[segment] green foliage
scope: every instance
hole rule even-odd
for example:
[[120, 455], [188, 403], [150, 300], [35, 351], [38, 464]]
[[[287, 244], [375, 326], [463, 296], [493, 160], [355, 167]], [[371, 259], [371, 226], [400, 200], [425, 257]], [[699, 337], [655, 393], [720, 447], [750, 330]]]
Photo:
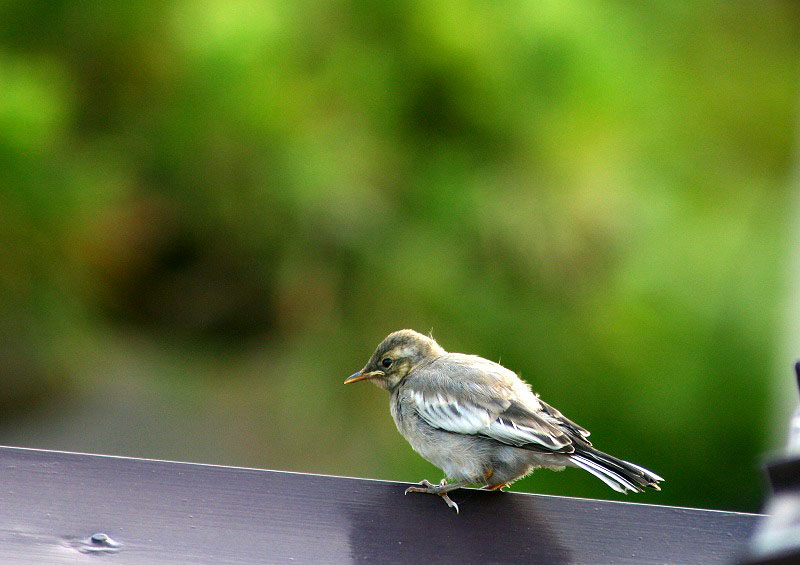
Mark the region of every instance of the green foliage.
[[[417, 481], [438, 474], [408, 449], [391, 425], [383, 393], [367, 386], [344, 389], [340, 381], [363, 364], [385, 333], [404, 327], [433, 332], [444, 347], [500, 360], [523, 375], [546, 400], [594, 432], [597, 446], [650, 468], [667, 478], [664, 491], [639, 501], [756, 511], [761, 500], [760, 457], [774, 436], [770, 386], [779, 352], [792, 194], [788, 183], [797, 114], [800, 10], [792, 2], [630, 4], [570, 2], [129, 2], [42, 2], [0, 1], [0, 298], [0, 407], [8, 407], [0, 440], [42, 446]], [[563, 494], [614, 498], [601, 483], [571, 470], [562, 475], [540, 472], [515, 488]], [[101, 389], [105, 410], [91, 405]]]

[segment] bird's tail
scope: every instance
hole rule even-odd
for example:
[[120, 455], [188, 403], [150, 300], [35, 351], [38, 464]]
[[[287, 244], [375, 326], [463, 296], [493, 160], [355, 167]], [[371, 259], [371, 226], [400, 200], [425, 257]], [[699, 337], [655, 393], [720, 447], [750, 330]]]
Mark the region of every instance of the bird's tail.
[[660, 490], [658, 483], [664, 479], [648, 470], [626, 461], [624, 461], [595, 449], [589, 445], [585, 447], [577, 448], [575, 452], [569, 455], [570, 461], [576, 466], [594, 475], [616, 491], [623, 493], [628, 491], [637, 492], [642, 492], [644, 486]]

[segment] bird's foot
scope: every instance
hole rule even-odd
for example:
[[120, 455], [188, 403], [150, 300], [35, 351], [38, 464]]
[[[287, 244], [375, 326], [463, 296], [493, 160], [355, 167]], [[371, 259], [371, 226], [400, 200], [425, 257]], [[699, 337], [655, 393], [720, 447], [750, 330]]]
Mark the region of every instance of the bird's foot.
[[420, 486], [412, 486], [407, 488], [404, 494], [413, 493], [424, 493], [435, 494], [441, 497], [449, 507], [454, 509], [458, 515], [459, 511], [459, 508], [457, 504], [449, 498], [447, 492], [460, 488], [461, 484], [457, 483], [451, 485], [447, 483], [445, 479], [444, 479], [437, 485], [435, 485], [426, 480], [421, 481]]
[[487, 485], [483, 487], [483, 489], [493, 491], [502, 491], [502, 489], [510, 487], [510, 483], [500, 483], [502, 484]]

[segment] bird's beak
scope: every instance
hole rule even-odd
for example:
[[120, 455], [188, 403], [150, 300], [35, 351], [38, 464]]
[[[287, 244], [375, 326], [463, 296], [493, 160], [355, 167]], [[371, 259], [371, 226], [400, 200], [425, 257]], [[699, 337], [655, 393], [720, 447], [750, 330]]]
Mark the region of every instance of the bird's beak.
[[372, 379], [380, 377], [385, 376], [385, 372], [378, 370], [366, 373], [360, 371], [355, 373], [347, 378], [344, 382], [344, 384], [349, 384], [360, 381]]

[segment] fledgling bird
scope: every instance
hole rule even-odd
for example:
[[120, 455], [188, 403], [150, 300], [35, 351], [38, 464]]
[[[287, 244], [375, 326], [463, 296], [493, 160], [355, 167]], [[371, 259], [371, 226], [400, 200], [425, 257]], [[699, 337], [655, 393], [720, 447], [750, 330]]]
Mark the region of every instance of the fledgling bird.
[[444, 479], [436, 486], [425, 480], [405, 491], [437, 494], [458, 513], [458, 505], [448, 497], [448, 492], [472, 484], [481, 484], [491, 490], [501, 489], [540, 467], [561, 471], [566, 466], [577, 467], [589, 472], [618, 492], [642, 492], [644, 486], [660, 490], [658, 483], [664, 479], [648, 470], [597, 450], [588, 439], [589, 432], [540, 399], [515, 373], [496, 363], [474, 355], [447, 352], [433, 339], [412, 330], [406, 329], [391, 333], [380, 343], [365, 367], [345, 380], [345, 384], [369, 380], [390, 392], [390, 410], [398, 430], [421, 456], [443, 470], [450, 483]]

